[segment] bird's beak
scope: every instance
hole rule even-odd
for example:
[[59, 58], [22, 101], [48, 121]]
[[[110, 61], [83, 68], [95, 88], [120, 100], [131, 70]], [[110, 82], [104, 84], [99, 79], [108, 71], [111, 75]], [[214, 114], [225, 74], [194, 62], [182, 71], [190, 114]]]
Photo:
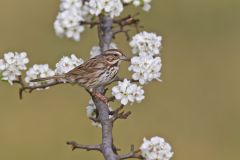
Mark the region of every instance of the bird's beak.
[[130, 58], [129, 58], [124, 55], [120, 57], [121, 60], [126, 61], [130, 61]]

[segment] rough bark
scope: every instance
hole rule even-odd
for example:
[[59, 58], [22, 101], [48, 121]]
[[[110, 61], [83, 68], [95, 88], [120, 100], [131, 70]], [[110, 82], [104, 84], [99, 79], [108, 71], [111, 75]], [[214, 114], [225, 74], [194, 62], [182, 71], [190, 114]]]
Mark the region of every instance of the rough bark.
[[109, 46], [112, 40], [113, 33], [112, 28], [113, 20], [110, 16], [106, 16], [102, 15], [100, 16], [99, 17], [99, 21], [100, 23], [98, 27], [99, 43], [100, 47], [102, 52], [110, 48], [109, 47]]

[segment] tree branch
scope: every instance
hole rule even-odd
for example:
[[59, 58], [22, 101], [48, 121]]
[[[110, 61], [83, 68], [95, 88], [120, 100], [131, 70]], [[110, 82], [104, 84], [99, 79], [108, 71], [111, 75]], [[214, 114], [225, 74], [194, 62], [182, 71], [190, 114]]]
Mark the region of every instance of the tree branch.
[[[118, 156], [115, 148], [113, 142], [112, 130], [113, 126], [111, 119], [109, 119], [109, 113], [110, 113], [108, 105], [93, 95], [91, 95], [95, 105], [99, 113], [98, 118], [101, 124], [102, 128], [102, 137], [101, 150], [105, 160], [119, 160], [119, 156]], [[110, 44], [112, 40], [113, 33], [112, 31], [112, 27], [113, 19], [109, 16], [104, 15], [100, 15], [99, 18], [98, 32], [99, 44], [100, 47], [102, 52], [108, 49]], [[104, 95], [106, 91], [104, 87], [106, 86], [101, 86], [97, 88], [96, 87], [96, 92], [100, 93]]]
[[115, 96], [112, 96], [107, 98], [108, 102], [114, 102], [116, 100]]
[[43, 84], [34, 86], [30, 86], [24, 82], [21, 76], [18, 77], [18, 80], [13, 81], [13, 83], [15, 83], [20, 84], [21, 88], [19, 90], [19, 96], [21, 100], [23, 97], [23, 93], [24, 91], [28, 91], [30, 93], [35, 90], [38, 89], [43, 89], [53, 86], [60, 84], [69, 83], [67, 82], [56, 81], [49, 83]]
[[139, 15], [139, 13], [137, 13], [133, 15], [129, 15], [125, 17], [118, 19], [114, 19], [113, 22], [115, 24], [117, 24], [122, 27], [129, 25], [136, 24], [137, 24], [141, 21], [139, 19], [133, 18]]
[[[113, 124], [111, 120], [109, 118], [109, 114], [110, 112], [107, 104], [100, 100], [96, 97], [92, 97], [93, 100], [99, 113], [99, 115], [98, 117], [100, 122], [102, 126], [102, 140], [101, 149], [104, 156], [106, 160], [118, 160], [118, 156], [114, 153], [113, 144], [113, 139], [112, 132]], [[103, 93], [104, 92], [104, 88], [103, 87], [99, 87], [98, 89], [97, 87], [97, 92]]]
[[92, 28], [99, 24], [99, 22], [95, 21], [81, 21], [80, 24], [83, 25], [89, 25], [90, 27], [91, 28]]
[[100, 24], [99, 25], [98, 30], [100, 47], [102, 52], [108, 49], [109, 49], [110, 44], [112, 40], [113, 33], [112, 28], [113, 20], [110, 16], [102, 15], [102, 13], [99, 17]]
[[[92, 150], [100, 150], [104, 156], [105, 160], [118, 160], [123, 159], [132, 158], [136, 157], [135, 152], [136, 151], [132, 151], [128, 154], [120, 156], [117, 153], [116, 147], [113, 142], [113, 137], [112, 133], [113, 123], [118, 119], [125, 119], [132, 113], [129, 111], [127, 112], [121, 111], [123, 108], [123, 104], [117, 109], [113, 112], [110, 112], [109, 107], [106, 103], [102, 101], [93, 94], [89, 92], [97, 109], [98, 113], [97, 118], [91, 119], [96, 122], [100, 122], [102, 127], [102, 142], [99, 149], [99, 145], [95, 146], [89, 145], [80, 145], [75, 142], [68, 142], [68, 144], [72, 145], [73, 149], [77, 148], [81, 149]], [[99, 45], [102, 52], [108, 49], [113, 38], [116, 34], [124, 32], [129, 40], [128, 30], [125, 30], [124, 27], [134, 25], [138, 29], [139, 20], [134, 18], [130, 15], [126, 17], [122, 18], [118, 20], [114, 20], [109, 16], [101, 14], [99, 17], [99, 22], [82, 22], [83, 25], [90, 25], [90, 27], [98, 26], [98, 31]], [[98, 88], [95, 88], [95, 91], [105, 96], [107, 89], [104, 88], [108, 85], [103, 86], [99, 86]], [[113, 23], [117, 25], [121, 28], [113, 31]], [[110, 82], [109, 84], [123, 79], [117, 78]], [[113, 117], [110, 119], [108, 115], [112, 113]], [[114, 100], [112, 97], [110, 100]]]
[[96, 151], [101, 151], [101, 145], [86, 145], [78, 144], [77, 142], [73, 141], [69, 141], [68, 140], [67, 145], [70, 145], [72, 149], [72, 151], [76, 149], [81, 149], [89, 151], [95, 150]]
[[138, 159], [145, 159], [141, 156], [140, 151], [141, 150], [136, 150], [135, 152], [134, 145], [131, 145], [131, 148], [129, 153], [124, 155], [120, 155], [119, 158], [120, 156], [120, 160], [133, 158]]
[[113, 32], [113, 38], [115, 39], [117, 34], [120, 33], [124, 33], [128, 42], [130, 39], [129, 31], [131, 30], [124, 30], [123, 28], [119, 28], [119, 29]]
[[[126, 111], [122, 111], [124, 107], [124, 105], [120, 105], [120, 107], [115, 110], [111, 112], [110, 111], [110, 115], [113, 115], [111, 119], [112, 121], [113, 122], [114, 122], [118, 119], [127, 119], [131, 113], [131, 111], [125, 112]], [[120, 112], [121, 111], [123, 112]]]
[[97, 123], [101, 122], [100, 121], [99, 118], [94, 118], [90, 117], [89, 119]]
[[115, 19], [114, 18], [113, 23], [119, 27], [119, 28], [114, 31], [113, 32], [113, 38], [115, 38], [115, 36], [119, 33], [124, 33], [128, 41], [129, 40], [130, 40], [129, 32], [130, 30], [123, 29], [127, 26], [132, 26], [132, 24], [135, 28], [137, 32], [139, 32], [139, 28], [142, 28], [142, 26], [139, 26], [139, 24], [140, 20], [133, 17], [135, 17], [139, 15], [139, 13], [134, 14], [136, 15], [129, 15], [125, 17], [119, 19]]

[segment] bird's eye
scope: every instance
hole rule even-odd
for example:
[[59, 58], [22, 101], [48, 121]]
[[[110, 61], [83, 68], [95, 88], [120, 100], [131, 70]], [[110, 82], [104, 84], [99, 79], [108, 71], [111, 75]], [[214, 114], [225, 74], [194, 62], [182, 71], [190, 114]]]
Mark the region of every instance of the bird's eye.
[[107, 57], [107, 61], [111, 62], [112, 61], [114, 60], [114, 57]]

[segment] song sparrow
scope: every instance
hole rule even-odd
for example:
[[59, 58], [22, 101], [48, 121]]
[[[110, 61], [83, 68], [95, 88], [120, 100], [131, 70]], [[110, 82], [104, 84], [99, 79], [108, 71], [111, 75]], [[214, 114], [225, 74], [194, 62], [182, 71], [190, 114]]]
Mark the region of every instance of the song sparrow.
[[100, 86], [105, 85], [111, 82], [116, 76], [119, 70], [119, 65], [120, 67], [121, 62], [128, 59], [120, 50], [116, 49], [110, 49], [105, 51], [101, 54], [90, 59], [81, 65], [62, 75], [58, 75], [50, 77], [42, 78], [31, 80], [31, 82], [34, 82], [43, 81], [55, 79], [56, 80], [64, 80], [70, 83], [76, 83], [83, 87], [92, 93], [105, 102], [106, 102], [106, 98], [102, 95], [100, 93], [96, 93], [94, 89]]

